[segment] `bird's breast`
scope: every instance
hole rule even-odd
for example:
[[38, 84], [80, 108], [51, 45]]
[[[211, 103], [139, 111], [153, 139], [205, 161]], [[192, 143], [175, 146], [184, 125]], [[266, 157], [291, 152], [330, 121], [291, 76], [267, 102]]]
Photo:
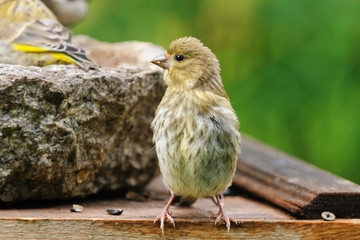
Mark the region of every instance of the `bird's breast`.
[[224, 190], [230, 184], [235, 168], [237, 155], [240, 149], [239, 141], [240, 137], [239, 133], [230, 120], [226, 119], [226, 113], [234, 114], [231, 108], [228, 112], [216, 106], [209, 107], [206, 109], [197, 102], [183, 96], [172, 96], [172, 98], [163, 100], [158, 108], [153, 122], [154, 138], [161, 171], [169, 188], [175, 193], [180, 194], [191, 195], [197, 197], [212, 195], [219, 193]]

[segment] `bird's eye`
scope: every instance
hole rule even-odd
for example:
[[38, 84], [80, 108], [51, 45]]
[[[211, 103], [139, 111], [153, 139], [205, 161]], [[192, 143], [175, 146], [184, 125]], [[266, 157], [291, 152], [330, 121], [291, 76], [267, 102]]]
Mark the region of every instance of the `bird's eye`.
[[184, 56], [180, 54], [177, 54], [175, 57], [176, 60], [179, 61], [179, 62], [184, 60]]

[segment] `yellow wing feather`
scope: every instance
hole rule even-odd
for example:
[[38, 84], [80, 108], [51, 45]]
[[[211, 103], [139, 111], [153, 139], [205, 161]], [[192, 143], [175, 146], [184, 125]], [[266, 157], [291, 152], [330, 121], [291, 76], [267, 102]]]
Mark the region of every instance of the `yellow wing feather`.
[[49, 52], [49, 50], [42, 48], [34, 46], [28, 45], [19, 44], [15, 43], [12, 43], [12, 46], [14, 50], [26, 52], [35, 52], [39, 53], [44, 52]]
[[62, 53], [54, 53], [50, 55], [56, 59], [63, 61], [63, 62], [72, 63], [76, 64], [76, 61], [74, 59], [67, 55]]

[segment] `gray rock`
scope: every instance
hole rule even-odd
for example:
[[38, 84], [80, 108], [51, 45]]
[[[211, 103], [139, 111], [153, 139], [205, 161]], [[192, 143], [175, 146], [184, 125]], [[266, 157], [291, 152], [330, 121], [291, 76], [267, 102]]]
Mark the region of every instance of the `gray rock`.
[[91, 58], [104, 68], [98, 70], [84, 71], [73, 65], [55, 65], [44, 67], [25, 67], [17, 65], [0, 64], [0, 200], [9, 202], [30, 199], [45, 199], [81, 197], [103, 190], [113, 190], [125, 187], [142, 187], [158, 173], [156, 155], [151, 141], [152, 133], [150, 126], [155, 110], [162, 97], [165, 88], [162, 79], [162, 71], [147, 61], [164, 51], [151, 43], [129, 42], [112, 44], [99, 42], [86, 37], [76, 37], [82, 48], [89, 51]]

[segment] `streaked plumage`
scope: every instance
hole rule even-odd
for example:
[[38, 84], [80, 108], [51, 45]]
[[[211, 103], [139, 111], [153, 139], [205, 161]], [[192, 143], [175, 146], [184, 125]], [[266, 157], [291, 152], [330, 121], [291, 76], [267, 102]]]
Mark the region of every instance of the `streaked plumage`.
[[[173, 196], [180, 195], [193, 199], [210, 196], [219, 196], [231, 183], [236, 167], [237, 157], [240, 152], [240, 134], [238, 130], [239, 125], [237, 118], [224, 89], [220, 75], [220, 69], [218, 61], [215, 55], [197, 39], [192, 37], [186, 37], [173, 41], [170, 45], [165, 55], [156, 58], [152, 62], [164, 68], [164, 80], [167, 85], [167, 89], [163, 98], [157, 109], [152, 125], [154, 133], [153, 140], [156, 146], [160, 169], [163, 175], [165, 183], [170, 190]], [[168, 212], [168, 207], [174, 197], [172, 197], [162, 213], [156, 220], [161, 219], [161, 227], [162, 231], [165, 217], [173, 222]], [[219, 211], [217, 221], [223, 217], [229, 230], [230, 223], [219, 203]]]
[[12, 64], [31, 65], [35, 65], [42, 66], [52, 64], [74, 63], [85, 69], [97, 68], [97, 65], [87, 58], [85, 51], [76, 46], [72, 41], [70, 32], [65, 27], [60, 24], [54, 14], [39, 0], [0, 0], [0, 62]]

